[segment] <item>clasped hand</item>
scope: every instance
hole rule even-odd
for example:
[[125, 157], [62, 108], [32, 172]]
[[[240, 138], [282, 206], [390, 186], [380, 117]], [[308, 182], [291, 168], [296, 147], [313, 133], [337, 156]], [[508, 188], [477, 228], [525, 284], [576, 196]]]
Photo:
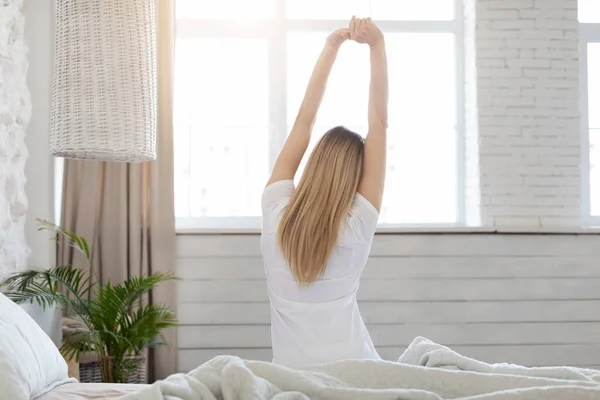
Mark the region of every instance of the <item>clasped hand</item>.
[[357, 18], [353, 16], [349, 23], [349, 27], [339, 29], [330, 34], [327, 40], [329, 44], [337, 48], [339, 48], [344, 41], [348, 40], [352, 40], [362, 44], [367, 44], [372, 47], [380, 42], [383, 36], [381, 31], [374, 22], [372, 22], [371, 18]]

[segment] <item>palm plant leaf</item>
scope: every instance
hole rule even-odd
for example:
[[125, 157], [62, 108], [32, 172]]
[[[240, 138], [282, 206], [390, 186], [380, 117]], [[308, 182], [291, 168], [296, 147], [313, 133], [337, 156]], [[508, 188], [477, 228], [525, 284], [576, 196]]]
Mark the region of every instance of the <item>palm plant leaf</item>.
[[52, 307], [70, 308], [74, 310], [83, 311], [78, 303], [74, 300], [59, 292], [55, 293], [49, 291], [45, 288], [36, 283], [35, 283], [24, 289], [19, 291], [8, 291], [4, 293], [11, 300], [16, 303], [37, 303], [44, 309]]
[[118, 292], [114, 290], [114, 287], [109, 281], [104, 287], [96, 288], [94, 293], [98, 307], [94, 309], [90, 315], [90, 319], [103, 338], [104, 343], [108, 351], [112, 353], [124, 353], [132, 347], [128, 340], [121, 340], [122, 335], [119, 329], [119, 322], [123, 317], [122, 300]]
[[92, 317], [95, 324], [110, 332], [117, 332], [128, 339], [127, 343], [111, 338], [107, 338], [110, 347], [124, 353], [137, 353], [145, 346], [153, 342], [161, 329], [175, 325], [176, 321], [174, 313], [168, 307], [153, 305], [140, 305], [137, 309], [133, 310], [134, 303], [138, 301], [142, 295], [150, 290], [160, 282], [169, 279], [173, 279], [172, 276], [162, 274], [157, 276], [141, 277], [133, 277], [122, 284], [114, 285], [109, 283], [95, 291], [96, 302], [100, 305]]
[[88, 261], [91, 260], [91, 254], [89, 246], [86, 240], [82, 237], [51, 222], [41, 219], [37, 219], [39, 231], [49, 231], [67, 238], [69, 245], [82, 253]]
[[68, 299], [53, 295], [45, 290], [40, 290], [34, 287], [30, 287], [21, 291], [8, 291], [3, 294], [14, 302], [19, 304], [24, 303], [36, 303], [45, 308], [66, 305]]
[[92, 351], [98, 353], [103, 361], [110, 360], [110, 373], [103, 379], [112, 379], [116, 382], [125, 382], [131, 371], [137, 367], [134, 357], [140, 354], [141, 350], [146, 347], [154, 347], [164, 344], [160, 331], [176, 325], [175, 313], [167, 307], [162, 305], [144, 305], [144, 296], [149, 293], [162, 282], [177, 279], [174, 275], [159, 273], [146, 276], [133, 276], [120, 284], [102, 283], [94, 274], [89, 246], [85, 239], [48, 221], [39, 220], [40, 229], [54, 232], [56, 238], [65, 237], [71, 246], [83, 254], [90, 265], [89, 271], [67, 266], [54, 267], [46, 270], [30, 270], [9, 275], [0, 285], [6, 289], [6, 296], [17, 303], [35, 302], [43, 307], [60, 306], [70, 314], [70, 322], [66, 329], [61, 350], [65, 358], [78, 360], [82, 352]]
[[159, 284], [166, 281], [179, 279], [172, 274], [164, 273], [157, 273], [147, 276], [132, 276], [121, 285], [115, 285], [114, 290], [119, 292], [123, 299], [123, 303], [124, 311], [131, 312], [132, 307], [138, 302], [139, 302], [143, 295], [147, 294]]
[[143, 347], [150, 346], [157, 346], [163, 343], [159, 338], [160, 331], [176, 325], [176, 318], [174, 312], [167, 307], [162, 305], [154, 305], [145, 305], [139, 308], [132, 314], [130, 318], [125, 321], [121, 328], [128, 333], [128, 337], [137, 338], [136, 352], [140, 351]]
[[[58, 305], [69, 308], [78, 314], [87, 312], [88, 307], [88, 303], [85, 299], [87, 294], [91, 289], [90, 280], [82, 270], [68, 266], [61, 266], [45, 270], [30, 270], [22, 272], [10, 274], [0, 285], [6, 288], [8, 292], [7, 296], [17, 303], [30, 302], [35, 302], [44, 308], [51, 306]], [[71, 298], [60, 291], [59, 285], [67, 291], [73, 298]]]

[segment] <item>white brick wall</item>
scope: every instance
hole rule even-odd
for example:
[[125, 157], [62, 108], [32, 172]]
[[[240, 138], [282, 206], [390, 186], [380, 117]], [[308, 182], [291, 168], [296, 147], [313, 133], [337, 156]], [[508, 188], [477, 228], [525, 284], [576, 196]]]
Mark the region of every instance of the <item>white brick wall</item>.
[[[477, 84], [475, 89], [467, 82], [466, 125], [467, 181], [467, 205], [477, 203], [469, 200], [469, 196], [481, 192], [481, 221], [483, 225], [543, 227], [581, 225], [580, 196], [580, 145], [578, 95], [578, 29], [577, 0], [472, 0], [465, 3], [467, 76], [469, 63], [469, 43], [474, 43]], [[474, 6], [476, 20], [473, 32], [469, 36], [469, 27]], [[479, 113], [477, 126], [468, 122], [475, 112]], [[476, 170], [476, 160], [479, 168], [478, 181], [468, 174]], [[478, 160], [474, 156], [473, 143], [478, 140]], [[476, 92], [477, 106], [467, 101]]]
[[25, 162], [28, 155], [24, 140], [26, 127], [31, 113], [31, 104], [26, 83], [27, 66], [27, 48], [24, 41], [24, 18], [21, 11], [23, 0], [0, 1], [0, 197], [0, 276], [7, 272], [23, 269], [27, 264], [28, 250], [24, 232], [25, 215], [27, 210], [27, 201], [25, 193]]

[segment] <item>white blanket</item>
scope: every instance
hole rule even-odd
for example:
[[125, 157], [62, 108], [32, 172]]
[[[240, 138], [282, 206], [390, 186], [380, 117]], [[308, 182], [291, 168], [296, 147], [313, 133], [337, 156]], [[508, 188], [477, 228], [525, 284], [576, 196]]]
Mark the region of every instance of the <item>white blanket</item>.
[[186, 374], [176, 374], [154, 384], [143, 391], [122, 397], [120, 400], [260, 400], [264, 399], [281, 400], [434, 400], [457, 399], [466, 400], [575, 400], [600, 399], [600, 371], [567, 367], [530, 368], [507, 364], [489, 364], [462, 356], [448, 348], [420, 337], [415, 339], [397, 362], [365, 360], [346, 360], [300, 370], [292, 369], [266, 362], [245, 360], [231, 356], [218, 356]]

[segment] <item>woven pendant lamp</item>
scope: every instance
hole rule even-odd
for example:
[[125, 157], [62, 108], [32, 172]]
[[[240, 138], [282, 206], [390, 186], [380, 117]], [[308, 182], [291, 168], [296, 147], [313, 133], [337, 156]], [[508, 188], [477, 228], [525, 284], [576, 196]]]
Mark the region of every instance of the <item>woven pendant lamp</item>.
[[56, 0], [56, 37], [52, 97], [51, 123], [49, 145], [51, 154], [58, 157], [107, 161], [136, 162], [156, 159], [156, 112], [157, 104], [155, 20], [155, 0]]

